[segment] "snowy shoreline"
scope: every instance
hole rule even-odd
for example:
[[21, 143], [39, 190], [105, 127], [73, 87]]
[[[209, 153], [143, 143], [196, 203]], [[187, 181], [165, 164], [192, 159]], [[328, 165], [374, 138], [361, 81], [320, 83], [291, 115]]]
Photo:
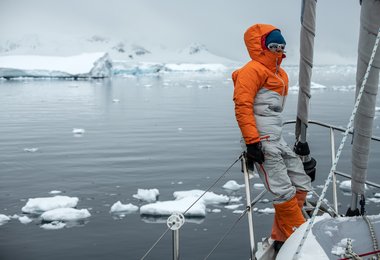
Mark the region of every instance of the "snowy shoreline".
[[144, 62], [116, 61], [112, 61], [109, 57], [107, 53], [94, 53], [90, 54], [83, 54], [76, 56], [67, 57], [35, 56], [0, 56], [0, 78], [7, 79], [29, 79], [33, 78], [44, 79], [92, 79], [109, 78], [113, 76], [117, 76], [130, 75], [135, 76], [157, 74], [180, 73], [217, 73], [226, 71], [229, 68], [225, 65], [217, 63], [166, 63]]
[[98, 53], [84, 53], [79, 55], [66, 57], [49, 56], [27, 55], [0, 56], [0, 78], [8, 79], [21, 77], [32, 78], [72, 78], [76, 79], [81, 78], [103, 78], [110, 77], [112, 72], [112, 62], [108, 54], [100, 52]]

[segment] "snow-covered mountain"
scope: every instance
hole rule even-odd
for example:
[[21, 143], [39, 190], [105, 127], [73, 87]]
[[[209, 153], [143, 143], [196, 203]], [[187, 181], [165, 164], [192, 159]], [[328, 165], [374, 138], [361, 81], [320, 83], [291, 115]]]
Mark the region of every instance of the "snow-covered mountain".
[[4, 40], [0, 40], [0, 55], [39, 55], [62, 56], [68, 56], [77, 55], [81, 53], [98, 52], [107, 52], [112, 60], [120, 60], [133, 63], [144, 62], [169, 63], [192, 63], [213, 64], [217, 63], [222, 64], [233, 64], [236, 62], [226, 58], [215, 55], [210, 52], [205, 45], [198, 43], [192, 43], [188, 46], [179, 50], [175, 49], [169, 49], [163, 46], [151, 44], [147, 42], [136, 43], [123, 39], [119, 39], [111, 38], [99, 35], [94, 35], [87, 37], [72, 37], [59, 35], [46, 37], [39, 36], [39, 35], [32, 34], [17, 38]]

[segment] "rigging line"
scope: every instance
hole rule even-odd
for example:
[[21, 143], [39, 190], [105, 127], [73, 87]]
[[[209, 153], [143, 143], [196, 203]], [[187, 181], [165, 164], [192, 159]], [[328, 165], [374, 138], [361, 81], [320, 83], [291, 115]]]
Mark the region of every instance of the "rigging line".
[[[323, 201], [324, 203], [328, 208], [328, 210], [332, 212], [337, 216], [339, 216], [338, 211], [337, 213], [333, 207], [332, 209], [332, 207], [328, 201], [326, 200], [325, 202], [323, 199], [322, 203]], [[319, 200], [320, 197], [318, 193], [314, 190], [312, 190], [313, 194], [317, 196]]]
[[142, 260], [146, 258], [153, 249], [164, 236], [170, 229], [169, 227], [168, 227], [157, 240], [150, 248], [140, 260]]
[[301, 250], [311, 229], [322, 202], [325, 196], [328, 187], [331, 181], [341, 154], [346, 140], [353, 123], [356, 114], [364, 89], [365, 85], [367, 81], [372, 64], [379, 44], [380, 36], [380, 27], [378, 32], [372, 52], [363, 81], [360, 88], [358, 95], [355, 102], [354, 108], [353, 110], [341, 142], [334, 161], [329, 174], [327, 178], [323, 189], [321, 195], [313, 212], [312, 216], [307, 225], [307, 227], [299, 245], [293, 257], [293, 260], [299, 259], [298, 258]]
[[265, 190], [264, 190], [251, 202], [249, 207], [247, 206], [246, 208], [241, 214], [238, 218], [233, 224], [221, 238], [214, 247], [204, 259], [205, 260], [215, 251], [224, 240], [231, 232], [235, 227], [240, 220], [247, 214], [248, 210], [252, 210], [252, 207], [265, 195], [267, 191]]
[[239, 217], [227, 231], [221, 238], [214, 247], [204, 259], [204, 260], [208, 259], [208, 258], [219, 246], [224, 240], [231, 232], [235, 227], [239, 221], [243, 218], [248, 211], [248, 206], [241, 214]]
[[200, 199], [212, 188], [225, 176], [228, 172], [241, 158], [243, 154], [241, 154], [227, 169], [215, 182], [198, 197], [183, 213], [184, 216]]

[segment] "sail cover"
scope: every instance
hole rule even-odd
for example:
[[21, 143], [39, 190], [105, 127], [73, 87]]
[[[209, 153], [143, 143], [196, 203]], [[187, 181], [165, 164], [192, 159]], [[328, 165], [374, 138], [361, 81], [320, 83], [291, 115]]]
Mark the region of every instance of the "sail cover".
[[316, 0], [302, 0], [301, 17], [300, 49], [299, 83], [299, 91], [298, 100], [297, 115], [296, 128], [295, 132], [297, 140], [301, 139], [300, 138], [301, 132], [301, 126], [306, 127], [308, 124], [309, 102], [311, 96], [310, 91], [311, 78], [312, 74], [314, 41], [315, 33], [316, 7]]
[[[352, 192], [358, 194], [364, 194], [364, 183], [366, 179], [370, 144], [370, 140], [372, 133], [373, 120], [375, 115], [376, 97], [378, 89], [379, 80], [380, 58], [380, 50], [377, 50], [364, 90], [354, 121], [354, 134], [352, 152]], [[358, 47], [357, 73], [356, 76], [356, 96], [357, 96], [365, 75], [370, 59], [379, 29], [380, 25], [380, 0], [367, 0], [362, 2], [360, 18], [360, 31]]]

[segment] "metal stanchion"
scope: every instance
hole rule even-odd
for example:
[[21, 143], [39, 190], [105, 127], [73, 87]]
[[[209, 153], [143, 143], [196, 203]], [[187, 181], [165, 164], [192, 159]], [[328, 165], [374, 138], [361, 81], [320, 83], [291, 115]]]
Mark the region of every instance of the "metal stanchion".
[[179, 230], [185, 222], [185, 218], [183, 214], [181, 213], [173, 213], [167, 220], [167, 226], [172, 230], [173, 256], [173, 260], [179, 260], [180, 258], [180, 254], [179, 245], [180, 247], [179, 238]]

